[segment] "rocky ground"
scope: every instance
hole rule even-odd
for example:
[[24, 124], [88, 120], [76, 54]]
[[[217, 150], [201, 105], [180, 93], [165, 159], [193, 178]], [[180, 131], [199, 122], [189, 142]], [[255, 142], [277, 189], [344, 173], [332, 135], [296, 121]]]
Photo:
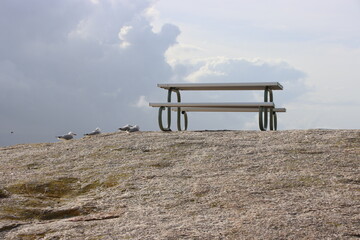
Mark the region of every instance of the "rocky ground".
[[360, 239], [360, 130], [293, 130], [276, 132], [240, 131], [138, 132], [129, 134], [121, 132], [105, 134], [64, 142], [18, 145], [0, 148], [0, 239], [169, 239]]

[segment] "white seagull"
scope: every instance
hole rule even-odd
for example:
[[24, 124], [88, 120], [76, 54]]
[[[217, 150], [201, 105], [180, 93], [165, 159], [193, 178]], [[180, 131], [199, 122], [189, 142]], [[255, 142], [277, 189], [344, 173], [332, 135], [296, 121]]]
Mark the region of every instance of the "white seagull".
[[140, 127], [137, 125], [131, 127], [126, 131], [129, 132], [135, 132], [140, 130]]
[[95, 130], [90, 133], [83, 134], [86, 136], [93, 135], [95, 135], [102, 133], [101, 132], [100, 128], [96, 128]]
[[58, 136], [56, 137], [60, 140], [70, 140], [74, 138], [72, 137], [77, 135], [76, 134], [72, 132], [69, 132], [69, 133], [62, 136]]
[[119, 129], [119, 130], [129, 132], [127, 133], [131, 132], [135, 132], [140, 130], [140, 127], [137, 125], [133, 125], [135, 126], [131, 125], [128, 124], [120, 128]]
[[128, 124], [120, 128], [119, 129], [119, 130], [124, 131], [129, 131], [131, 127], [132, 129], [133, 126]]

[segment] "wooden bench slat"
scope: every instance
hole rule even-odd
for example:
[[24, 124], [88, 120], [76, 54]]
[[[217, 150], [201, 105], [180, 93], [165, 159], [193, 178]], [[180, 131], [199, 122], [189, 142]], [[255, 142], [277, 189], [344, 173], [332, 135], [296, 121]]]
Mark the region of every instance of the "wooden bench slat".
[[280, 83], [276, 82], [247, 82], [245, 83], [183, 83], [161, 84], [157, 84], [157, 86], [161, 88], [166, 89], [174, 88], [180, 90], [265, 90], [266, 87], [273, 90], [281, 90], [284, 88], [283, 87]]
[[[195, 107], [183, 107], [182, 106], [181, 111], [190, 112], [259, 112], [259, 108], [226, 108], [228, 107], [218, 108], [215, 107], [211, 108]], [[273, 108], [273, 111], [276, 112], [286, 112], [286, 108]], [[172, 111], [177, 111], [177, 108], [172, 108]]]
[[208, 107], [213, 108], [211, 107], [224, 108], [245, 108], [264, 107], [274, 107], [274, 103], [272, 102], [234, 102], [214, 103], [186, 103], [182, 102], [178, 103], [171, 103], [168, 102], [164, 103], [149, 103], [149, 106], [154, 107], [204, 107]]

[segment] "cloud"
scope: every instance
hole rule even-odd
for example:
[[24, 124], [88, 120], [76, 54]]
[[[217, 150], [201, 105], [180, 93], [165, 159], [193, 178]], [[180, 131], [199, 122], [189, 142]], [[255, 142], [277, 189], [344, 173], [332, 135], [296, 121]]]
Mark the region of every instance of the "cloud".
[[149, 102], [147, 101], [145, 96], [140, 96], [138, 100], [135, 105], [136, 107], [140, 108], [149, 109]]
[[[53, 141], [55, 136], [69, 131], [84, 132], [99, 126], [106, 131], [112, 131], [122, 124], [132, 121], [142, 126], [143, 129], [149, 128], [151, 124], [144, 121], [134, 103], [142, 96], [152, 96], [157, 82], [171, 79], [172, 69], [165, 60], [164, 53], [171, 46], [175, 44], [180, 31], [175, 25], [165, 24], [158, 33], [153, 32], [147, 16], [144, 15], [145, 10], [153, 5], [151, 1], [109, 0], [100, 1], [78, 0], [51, 1], [41, 0], [28, 1], [6, 0], [0, 2], [0, 26], [4, 33], [0, 43], [0, 92], [1, 130], [0, 145], [5, 145], [29, 141]], [[12, 140], [5, 135], [13, 130], [17, 135], [11, 136]]]

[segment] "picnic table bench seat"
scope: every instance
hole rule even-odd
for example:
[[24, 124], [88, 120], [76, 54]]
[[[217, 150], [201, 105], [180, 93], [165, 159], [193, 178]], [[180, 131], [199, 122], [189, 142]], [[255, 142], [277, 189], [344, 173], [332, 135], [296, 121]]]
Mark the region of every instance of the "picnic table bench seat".
[[[259, 108], [247, 107], [235, 107], [237, 108], [231, 107], [181, 107], [181, 111], [190, 112], [259, 112]], [[286, 108], [273, 108], [273, 111], [276, 112], [286, 112]], [[171, 110], [176, 112], [179, 109], [175, 108], [171, 108], [173, 109]]]
[[[166, 131], [171, 131], [170, 127], [171, 123], [171, 110], [177, 112], [177, 127], [180, 132], [181, 130], [181, 114], [183, 114], [185, 123], [184, 129], [187, 130], [188, 120], [186, 112], [259, 112], [259, 126], [260, 130], [264, 131], [267, 129], [268, 121], [268, 117], [270, 120], [270, 130], [277, 130], [277, 119], [276, 112], [286, 112], [286, 108], [276, 108], [273, 99], [273, 94], [272, 90], [282, 90], [283, 86], [277, 82], [257, 82], [255, 83], [185, 83], [163, 84], [158, 84], [158, 87], [168, 90], [168, 97], [166, 102], [149, 103], [149, 106], [154, 107], [159, 107], [158, 123], [161, 130]], [[180, 91], [219, 91], [219, 90], [223, 91], [232, 90], [264, 90], [264, 102], [181, 102]], [[167, 108], [168, 110], [167, 119], [168, 126], [164, 127], [162, 123], [162, 112]], [[171, 96], [172, 92], [175, 92], [177, 96], [177, 102], [171, 102]]]
[[231, 108], [243, 108], [266, 107], [271, 108], [269, 107], [274, 107], [274, 103], [270, 102], [232, 102], [212, 103], [214, 102], [208, 103], [201, 102], [197, 103], [193, 103], [181, 102], [175, 103], [167, 102], [164, 102], [160, 103], [150, 103], [149, 105], [153, 107], [162, 107], [160, 106], [168, 107], [182, 107], [180, 108], [187, 107], [191, 107], [195, 108], [199, 107], [216, 108], [224, 108], [222, 107]]

